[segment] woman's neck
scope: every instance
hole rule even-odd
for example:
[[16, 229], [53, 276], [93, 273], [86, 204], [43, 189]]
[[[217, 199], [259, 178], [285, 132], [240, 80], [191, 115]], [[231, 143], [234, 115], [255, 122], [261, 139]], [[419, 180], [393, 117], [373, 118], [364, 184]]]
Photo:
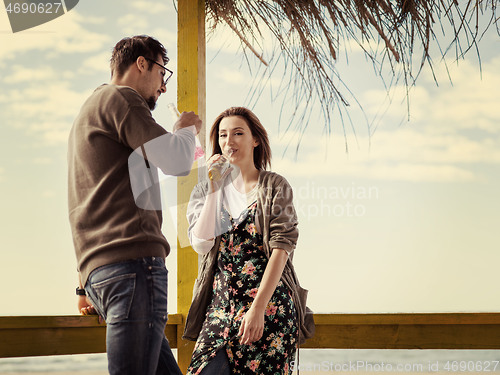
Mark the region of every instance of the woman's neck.
[[247, 193], [251, 191], [255, 186], [258, 182], [260, 171], [256, 167], [252, 165], [251, 167], [245, 168], [241, 168], [236, 167], [231, 173], [231, 177], [233, 182], [233, 184], [238, 191]]

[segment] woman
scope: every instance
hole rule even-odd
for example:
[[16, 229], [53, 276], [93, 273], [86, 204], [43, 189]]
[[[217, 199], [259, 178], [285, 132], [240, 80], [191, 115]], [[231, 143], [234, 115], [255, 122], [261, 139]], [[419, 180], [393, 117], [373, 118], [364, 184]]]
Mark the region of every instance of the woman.
[[[214, 153], [207, 163], [211, 179], [198, 184], [193, 191], [188, 208], [189, 236], [194, 249], [204, 255], [195, 286], [193, 301], [186, 323], [184, 338], [197, 340], [188, 374], [227, 374], [232, 373], [289, 374], [298, 341], [300, 310], [293, 270], [289, 256], [295, 247], [298, 236], [297, 220], [292, 201], [292, 190], [286, 180], [278, 174], [266, 171], [271, 155], [267, 133], [256, 116], [247, 108], [233, 107], [217, 116], [210, 133]], [[227, 161], [232, 166], [227, 169]]]

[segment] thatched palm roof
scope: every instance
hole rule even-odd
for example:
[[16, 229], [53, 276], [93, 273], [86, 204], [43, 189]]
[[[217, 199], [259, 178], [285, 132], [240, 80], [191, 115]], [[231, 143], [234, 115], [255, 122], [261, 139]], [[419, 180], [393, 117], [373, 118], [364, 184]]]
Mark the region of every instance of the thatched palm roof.
[[[284, 62], [287, 92], [295, 98], [295, 103], [307, 103], [303, 116], [315, 99], [320, 101], [326, 125], [329, 131], [331, 116], [335, 108], [341, 109], [348, 105], [344, 93], [349, 91], [348, 85], [338, 87], [342, 73], [335, 70], [335, 61], [342, 45], [353, 40], [362, 47], [366, 54], [380, 70], [390, 68], [396, 80], [404, 80], [407, 87], [413, 85], [423, 66], [427, 63], [432, 70], [433, 58], [447, 57], [453, 52], [453, 59], [458, 59], [471, 49], [478, 51], [477, 44], [485, 30], [492, 25], [499, 27], [496, 16], [497, 0], [456, 1], [452, 0], [367, 0], [206, 0], [207, 19], [210, 28], [215, 29], [222, 24], [228, 25], [239, 36], [245, 51], [254, 53], [266, 64], [265, 57], [260, 56], [259, 47], [263, 41], [264, 34], [272, 34], [276, 42], [279, 57], [271, 57], [270, 67], [264, 70], [264, 74], [271, 72], [278, 61]], [[298, 122], [303, 131], [308, 124], [302, 120]], [[450, 30], [452, 35], [444, 37], [444, 30]], [[486, 13], [488, 21], [480, 25]], [[440, 45], [444, 39], [447, 45]]]

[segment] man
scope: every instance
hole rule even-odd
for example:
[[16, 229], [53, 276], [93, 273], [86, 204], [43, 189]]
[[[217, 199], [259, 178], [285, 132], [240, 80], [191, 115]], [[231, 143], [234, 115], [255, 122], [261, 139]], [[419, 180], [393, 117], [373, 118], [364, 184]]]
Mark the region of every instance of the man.
[[[131, 188], [129, 165], [129, 156], [141, 150], [147, 170], [157, 174], [157, 167], [167, 174], [186, 175], [194, 162], [195, 136], [201, 128], [201, 120], [194, 112], [182, 113], [170, 133], [157, 124], [151, 114], [160, 95], [166, 91], [166, 84], [172, 73], [164, 66], [168, 61], [165, 48], [154, 38], [147, 36], [136, 36], [118, 41], [113, 51], [111, 61], [111, 82], [98, 87], [83, 105], [71, 129], [68, 152], [68, 189], [69, 215], [77, 259], [80, 285], [77, 289], [79, 310], [84, 314], [97, 312], [107, 323], [107, 349], [109, 373], [122, 375], [181, 374], [164, 334], [167, 317], [167, 272], [164, 261], [170, 250], [169, 244], [161, 232], [162, 215], [160, 210], [146, 210], [138, 206]], [[147, 192], [153, 200], [159, 200], [159, 189], [151, 189]], [[146, 146], [154, 141], [155, 152], [146, 153]]]

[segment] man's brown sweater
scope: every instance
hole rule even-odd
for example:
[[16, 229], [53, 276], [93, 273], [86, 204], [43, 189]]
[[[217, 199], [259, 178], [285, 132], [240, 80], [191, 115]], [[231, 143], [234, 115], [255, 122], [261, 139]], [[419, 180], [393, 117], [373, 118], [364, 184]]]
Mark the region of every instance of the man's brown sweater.
[[[128, 160], [131, 153], [151, 140], [168, 134], [173, 149], [164, 151], [164, 158], [167, 162], [171, 153], [177, 153], [176, 160], [186, 160], [186, 170], [190, 169], [195, 142], [193, 133], [189, 130], [181, 129], [174, 134], [169, 133], [154, 120], [145, 100], [133, 88], [113, 85], [102, 85], [96, 89], [84, 104], [71, 129], [68, 148], [68, 194], [69, 216], [81, 281], [84, 286], [91, 271], [103, 265], [149, 256], [167, 257], [170, 247], [161, 231], [162, 217], [161, 211], [145, 210], [137, 206], [132, 192], [129, 173]], [[160, 156], [155, 164], [163, 169]], [[160, 192], [157, 188], [153, 193], [157, 195], [158, 201]], [[156, 168], [151, 163], [152, 172], [157, 173]]]

